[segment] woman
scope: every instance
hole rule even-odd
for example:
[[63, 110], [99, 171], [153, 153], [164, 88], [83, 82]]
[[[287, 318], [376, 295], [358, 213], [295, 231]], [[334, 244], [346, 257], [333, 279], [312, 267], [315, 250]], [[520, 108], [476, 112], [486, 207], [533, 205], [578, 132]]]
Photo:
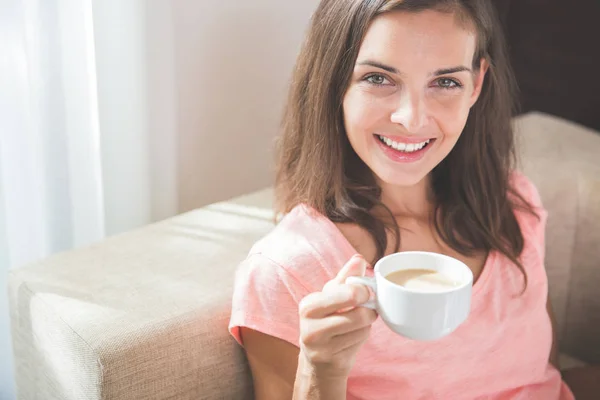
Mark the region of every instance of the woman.
[[[475, 399], [574, 399], [570, 390], [562, 380], [556, 362], [551, 318], [547, 305], [547, 282], [543, 262], [545, 213], [536, 190], [526, 178], [513, 170], [513, 134], [511, 126], [514, 88], [501, 30], [489, 0], [323, 0], [317, 9], [296, 67], [278, 148], [277, 205], [284, 216], [274, 231], [255, 245], [237, 273], [230, 332], [245, 347], [253, 377], [256, 399]], [[384, 255], [409, 249], [443, 253], [463, 261], [474, 273], [472, 308], [469, 319], [452, 334], [436, 342], [413, 342], [390, 331], [372, 310], [358, 306], [370, 297], [367, 288], [343, 283], [349, 275], [373, 275], [372, 265]]]

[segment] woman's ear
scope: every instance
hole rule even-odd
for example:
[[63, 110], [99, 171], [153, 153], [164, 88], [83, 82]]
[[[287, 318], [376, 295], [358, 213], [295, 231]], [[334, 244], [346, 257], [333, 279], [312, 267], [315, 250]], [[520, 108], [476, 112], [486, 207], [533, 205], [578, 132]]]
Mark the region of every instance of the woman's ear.
[[480, 96], [486, 74], [489, 68], [489, 64], [485, 58], [480, 59], [480, 67], [474, 75], [474, 83], [473, 92], [471, 96], [470, 107], [474, 105]]

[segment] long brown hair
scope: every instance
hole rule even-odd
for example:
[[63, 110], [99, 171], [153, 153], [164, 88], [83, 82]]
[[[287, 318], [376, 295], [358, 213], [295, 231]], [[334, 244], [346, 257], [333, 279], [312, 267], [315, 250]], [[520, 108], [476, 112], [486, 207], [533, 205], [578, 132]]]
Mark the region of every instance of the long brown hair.
[[[471, 24], [476, 30], [478, 43], [472, 66], [478, 71], [482, 57], [490, 64], [479, 100], [471, 109], [465, 128], [452, 151], [432, 172], [431, 178], [435, 208], [433, 223], [442, 240], [459, 254], [470, 255], [477, 251], [498, 250], [525, 272], [518, 259], [524, 247], [524, 239], [514, 213], [515, 207], [533, 212], [532, 206], [511, 187], [509, 177], [515, 162], [514, 139], [511, 121], [515, 108], [516, 90], [501, 26], [489, 0], [323, 0], [315, 12], [295, 69], [277, 148], [276, 207], [279, 214], [284, 214], [300, 203], [305, 203], [333, 221], [356, 223], [370, 234], [376, 245], [376, 260], [383, 256], [387, 247], [386, 228], [394, 234], [396, 252], [400, 243], [399, 228], [392, 214], [381, 202], [381, 192], [372, 173], [352, 149], [344, 129], [342, 103], [350, 81], [361, 43], [372, 20], [380, 14], [397, 10], [416, 12], [428, 9], [455, 13], [459, 21]], [[383, 207], [390, 216], [389, 220], [375, 217], [372, 212], [375, 207]]]

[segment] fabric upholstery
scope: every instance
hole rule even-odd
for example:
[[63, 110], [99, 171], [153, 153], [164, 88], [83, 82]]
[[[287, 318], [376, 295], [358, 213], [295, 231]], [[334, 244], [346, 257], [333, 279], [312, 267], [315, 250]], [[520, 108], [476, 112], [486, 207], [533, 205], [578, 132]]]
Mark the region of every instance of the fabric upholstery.
[[519, 137], [523, 170], [536, 185], [549, 213], [546, 235], [546, 268], [549, 276], [551, 297], [559, 328], [562, 350], [589, 362], [600, 362], [600, 295], [597, 290], [600, 285], [600, 138], [597, 132], [558, 118], [539, 113], [531, 113], [516, 119], [516, 127]]
[[18, 399], [63, 400], [108, 399], [243, 399], [252, 389], [243, 353], [227, 333], [234, 269], [245, 256], [251, 244], [272, 228], [271, 191], [267, 190], [226, 203], [213, 205], [136, 231], [117, 236], [91, 247], [59, 255], [13, 272], [10, 285], [12, 328], [16, 361]]

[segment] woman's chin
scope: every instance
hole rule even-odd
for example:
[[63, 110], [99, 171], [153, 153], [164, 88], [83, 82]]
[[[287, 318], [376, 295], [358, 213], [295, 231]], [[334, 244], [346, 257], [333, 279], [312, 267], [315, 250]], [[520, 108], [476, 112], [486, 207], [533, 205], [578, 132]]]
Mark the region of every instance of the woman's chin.
[[390, 186], [397, 187], [403, 187], [407, 188], [415, 186], [421, 183], [428, 174], [416, 173], [406, 173], [392, 172], [382, 173], [383, 174], [376, 173], [380, 185]]

